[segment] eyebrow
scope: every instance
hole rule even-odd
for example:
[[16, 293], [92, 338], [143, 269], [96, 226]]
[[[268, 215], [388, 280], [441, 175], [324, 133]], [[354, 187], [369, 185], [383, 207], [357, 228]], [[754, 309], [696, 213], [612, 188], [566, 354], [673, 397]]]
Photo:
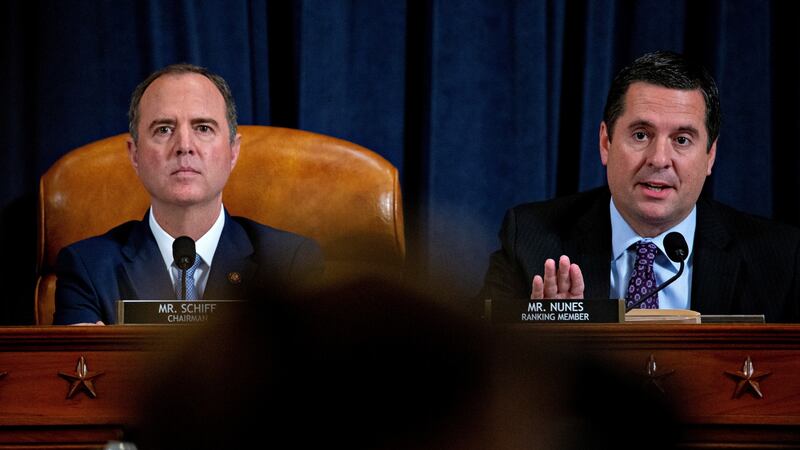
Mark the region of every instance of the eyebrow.
[[[148, 129], [152, 129], [164, 125], [176, 125], [177, 121], [171, 118], [157, 118], [150, 123]], [[201, 118], [195, 118], [190, 120], [191, 125], [205, 124], [209, 124], [215, 127], [219, 126], [218, 122], [212, 118], [199, 117]]]
[[[699, 136], [699, 130], [695, 127], [691, 125], [683, 125], [676, 128], [677, 133], [688, 133], [693, 136]], [[628, 129], [634, 129], [640, 127], [656, 127], [652, 122], [645, 120], [638, 120], [631, 123], [628, 127]]]
[[174, 125], [176, 124], [176, 120], [167, 118], [157, 118], [150, 123], [148, 127], [149, 130], [153, 130], [152, 129], [162, 125]]
[[693, 126], [689, 125], [683, 125], [685, 126], [678, 127], [677, 131], [680, 132], [684, 132], [689, 134], [695, 137], [699, 136], [700, 134], [699, 130]]
[[190, 120], [191, 125], [205, 124], [209, 124], [215, 126], [213, 127], [218, 127], [218, 123], [215, 119], [211, 118], [205, 118], [201, 117], [199, 118], [195, 118]]

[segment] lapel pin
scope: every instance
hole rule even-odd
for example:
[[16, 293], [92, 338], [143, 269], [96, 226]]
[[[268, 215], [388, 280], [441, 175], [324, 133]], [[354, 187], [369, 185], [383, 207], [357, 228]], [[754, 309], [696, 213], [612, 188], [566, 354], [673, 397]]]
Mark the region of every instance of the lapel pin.
[[240, 284], [242, 280], [239, 272], [229, 272], [227, 276], [228, 280], [231, 284]]

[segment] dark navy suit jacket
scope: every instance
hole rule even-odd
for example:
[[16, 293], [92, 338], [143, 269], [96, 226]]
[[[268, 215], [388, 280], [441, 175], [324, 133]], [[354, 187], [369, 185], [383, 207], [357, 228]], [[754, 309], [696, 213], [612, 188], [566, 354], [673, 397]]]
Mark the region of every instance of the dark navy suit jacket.
[[[116, 301], [122, 299], [164, 300], [176, 298], [171, 279], [145, 214], [143, 221], [131, 221], [116, 227], [103, 235], [80, 241], [62, 249], [58, 256], [56, 268], [57, 278], [55, 324], [92, 323], [101, 320], [108, 325], [116, 322]], [[310, 239], [262, 225], [249, 219], [230, 216], [226, 211], [225, 224], [214, 256], [203, 299], [224, 300], [252, 299], [277, 294], [317, 281], [323, 270], [322, 252], [316, 242]], [[235, 272], [240, 277], [228, 277]]]
[[[800, 229], [740, 212], [714, 201], [702, 198], [697, 203], [697, 220], [694, 241], [690, 308], [704, 314], [764, 314], [768, 322], [797, 322], [800, 317]], [[609, 207], [610, 193], [606, 187], [549, 201], [519, 205], [507, 212], [500, 233], [502, 248], [493, 254], [479, 299], [529, 298], [532, 276], [542, 273], [545, 259], [566, 255], [581, 268], [584, 278], [586, 298], [608, 298], [610, 290], [611, 230]]]

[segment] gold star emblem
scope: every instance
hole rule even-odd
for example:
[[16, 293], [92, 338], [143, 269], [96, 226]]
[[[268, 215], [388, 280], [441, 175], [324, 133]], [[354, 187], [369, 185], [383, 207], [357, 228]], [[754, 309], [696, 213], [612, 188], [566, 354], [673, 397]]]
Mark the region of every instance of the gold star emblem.
[[77, 363], [75, 375], [63, 372], [59, 372], [59, 376], [71, 382], [70, 388], [67, 397], [69, 399], [80, 389], [84, 390], [90, 397], [95, 398], [97, 397], [94, 386], [93, 380], [103, 374], [105, 372], [90, 373], [84, 356], [81, 356]]
[[745, 390], [751, 390], [756, 397], [763, 398], [763, 395], [760, 389], [759, 381], [772, 373], [770, 371], [760, 372], [755, 371], [752, 361], [748, 354], [741, 371], [725, 371], [726, 374], [737, 380], [737, 386], [733, 396], [738, 399]]
[[665, 394], [665, 390], [661, 384], [661, 380], [666, 377], [673, 374], [675, 370], [663, 371], [659, 372], [657, 366], [655, 358], [653, 354], [650, 354], [646, 366], [646, 370], [644, 374], [645, 378], [645, 387], [655, 387], [661, 394]]

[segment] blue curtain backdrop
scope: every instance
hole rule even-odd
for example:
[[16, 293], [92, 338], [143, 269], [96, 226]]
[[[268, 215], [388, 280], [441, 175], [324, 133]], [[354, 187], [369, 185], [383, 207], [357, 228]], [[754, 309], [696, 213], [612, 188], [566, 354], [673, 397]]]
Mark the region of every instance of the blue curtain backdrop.
[[378, 152], [398, 167], [402, 176], [411, 274], [456, 279], [460, 295], [478, 290], [503, 212], [516, 203], [549, 198], [604, 184], [605, 176], [597, 151], [598, 126], [607, 88], [614, 73], [641, 53], [658, 49], [678, 50], [702, 61], [719, 82], [724, 116], [715, 173], [707, 184], [707, 194], [743, 210], [799, 225], [800, 161], [796, 144], [800, 71], [800, 33], [792, 3], [761, 0], [699, 1], [414, 0], [106, 0], [13, 0], [4, 3], [0, 15], [0, 235], [3, 293], [0, 323], [31, 323], [34, 272], [36, 199], [39, 177], [62, 154], [84, 143], [125, 131], [128, 99], [133, 87], [150, 72], [169, 63], [184, 61], [206, 66], [227, 78], [237, 99], [241, 123], [294, 127], [348, 139]]

